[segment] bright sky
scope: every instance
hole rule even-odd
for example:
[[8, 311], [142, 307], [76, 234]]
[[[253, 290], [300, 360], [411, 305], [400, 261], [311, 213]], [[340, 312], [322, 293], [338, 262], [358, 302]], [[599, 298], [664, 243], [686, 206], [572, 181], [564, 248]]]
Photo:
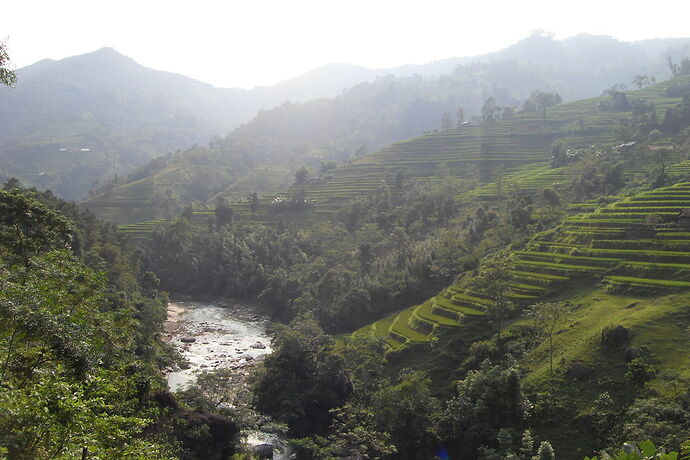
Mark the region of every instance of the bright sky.
[[386, 68], [408, 63], [423, 63], [447, 57], [477, 55], [506, 47], [539, 28], [552, 32], [560, 39], [584, 32], [609, 35], [622, 40], [635, 40], [659, 37], [685, 37], [690, 35], [690, 0], [657, 0], [653, 2], [606, 0], [507, 0], [265, 0], [14, 0], [5, 2], [0, 9], [0, 38], [9, 37], [8, 49], [15, 66], [19, 68], [47, 57], [57, 59], [109, 46], [149, 67], [179, 73], [222, 87], [249, 87], [271, 84], [327, 63], [344, 62], [375, 68]]

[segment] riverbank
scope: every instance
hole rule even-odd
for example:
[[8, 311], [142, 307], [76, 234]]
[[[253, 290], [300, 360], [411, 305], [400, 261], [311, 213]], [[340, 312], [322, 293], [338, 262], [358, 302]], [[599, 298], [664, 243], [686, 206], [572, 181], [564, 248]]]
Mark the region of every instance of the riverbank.
[[245, 384], [251, 369], [272, 352], [270, 337], [267, 332], [269, 319], [259, 314], [253, 306], [240, 303], [214, 302], [197, 302], [185, 300], [175, 300], [168, 303], [166, 320], [162, 339], [175, 347], [182, 355], [187, 362], [188, 368], [170, 368], [165, 370], [169, 388], [173, 391], [177, 391], [193, 383], [198, 372], [222, 369], [230, 369], [240, 383]]

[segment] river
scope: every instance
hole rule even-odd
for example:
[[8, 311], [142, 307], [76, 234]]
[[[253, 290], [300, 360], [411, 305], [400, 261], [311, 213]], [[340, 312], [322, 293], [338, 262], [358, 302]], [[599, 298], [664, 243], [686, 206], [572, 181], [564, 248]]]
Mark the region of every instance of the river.
[[[247, 377], [251, 368], [272, 352], [270, 337], [267, 332], [268, 320], [257, 313], [251, 305], [211, 303], [186, 301], [175, 301], [168, 304], [167, 317], [164, 329], [164, 340], [173, 345], [183, 356], [190, 366], [185, 369], [168, 369], [166, 375], [170, 391], [178, 391], [193, 383], [198, 372], [224, 368], [231, 369], [240, 377]], [[262, 444], [270, 444], [274, 446], [274, 460], [289, 459], [289, 450], [281, 438], [273, 434], [259, 431], [245, 432], [245, 442], [251, 446]]]

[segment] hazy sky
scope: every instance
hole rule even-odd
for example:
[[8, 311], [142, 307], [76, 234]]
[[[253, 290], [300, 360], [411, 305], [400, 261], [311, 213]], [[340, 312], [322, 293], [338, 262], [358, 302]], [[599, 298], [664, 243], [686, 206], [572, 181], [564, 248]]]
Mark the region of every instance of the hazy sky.
[[243, 87], [271, 84], [326, 63], [345, 62], [376, 68], [385, 68], [407, 63], [421, 63], [453, 56], [477, 55], [505, 47], [541, 28], [554, 33], [558, 39], [582, 33], [607, 34], [622, 40], [690, 36], [690, 0], [659, 0], [652, 2], [605, 0], [514, 0], [510, 1], [464, 0], [445, 1], [437, 0], [348, 0], [344, 1], [274, 0], [179, 1], [175, 0], [15, 0], [5, 2], [0, 9], [0, 38], [7, 37], [10, 56], [18, 68], [47, 57], [56, 59], [87, 52], [106, 46], [113, 47], [146, 66], [183, 74], [218, 86]]

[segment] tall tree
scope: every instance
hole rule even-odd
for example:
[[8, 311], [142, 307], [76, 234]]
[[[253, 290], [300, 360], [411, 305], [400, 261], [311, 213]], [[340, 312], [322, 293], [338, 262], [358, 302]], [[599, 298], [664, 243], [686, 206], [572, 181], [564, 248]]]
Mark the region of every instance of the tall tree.
[[496, 104], [495, 97], [489, 97], [485, 102], [481, 110], [482, 116], [482, 122], [489, 122], [498, 119], [498, 115], [500, 108]]
[[451, 129], [452, 127], [452, 118], [450, 113], [448, 112], [444, 112], [442, 116], [441, 130], [443, 131], [447, 131]]
[[232, 207], [229, 206], [224, 198], [220, 197], [217, 201], [215, 209], [215, 214], [216, 222], [219, 227], [225, 225], [230, 224], [232, 221], [234, 213]]
[[6, 41], [2, 40], [0, 43], [0, 84], [9, 86], [13, 86], [16, 82], [16, 74], [10, 68], [11, 62], [7, 50]]
[[253, 192], [248, 197], [250, 209], [250, 210], [254, 216], [257, 212], [259, 207], [259, 198], [257, 193]]
[[18, 192], [12, 192], [0, 191], [0, 244], [12, 249], [15, 258], [19, 258], [28, 268], [30, 258], [52, 249], [69, 247], [72, 238], [73, 228], [72, 223], [61, 214], [44, 206], [36, 200], [27, 197]]
[[464, 111], [462, 107], [459, 107], [457, 113], [457, 126], [459, 127], [465, 122]]
[[310, 176], [309, 171], [306, 167], [307, 166], [302, 166], [295, 174], [294, 185], [300, 185], [306, 182], [309, 177]]
[[648, 86], [651, 84], [655, 83], [656, 81], [655, 77], [652, 76], [652, 77], [644, 75], [636, 75], [633, 79], [631, 83], [639, 89], [643, 87]]
[[568, 310], [568, 304], [561, 302], [540, 303], [535, 304], [532, 308], [531, 313], [534, 318], [537, 325], [545, 331], [548, 337], [549, 343], [549, 367], [551, 376], [553, 377], [553, 338], [557, 325], [566, 317]]
[[508, 296], [510, 285], [514, 277], [511, 270], [511, 265], [512, 261], [508, 258], [499, 256], [492, 259], [483, 264], [480, 268], [479, 273], [473, 280], [470, 287], [471, 291], [491, 300], [492, 304], [488, 309], [497, 329], [499, 347], [501, 344], [502, 327], [505, 316], [512, 307], [512, 303]]

